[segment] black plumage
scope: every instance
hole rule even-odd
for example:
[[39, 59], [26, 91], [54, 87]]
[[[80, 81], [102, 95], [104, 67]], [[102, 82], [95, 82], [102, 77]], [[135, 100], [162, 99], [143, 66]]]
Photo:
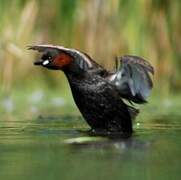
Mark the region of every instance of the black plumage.
[[33, 46], [30, 46], [29, 49], [36, 50], [43, 53], [43, 57], [38, 61], [35, 62], [36, 65], [41, 65], [50, 69], [59, 69], [64, 72], [69, 82], [73, 97], [77, 106], [82, 114], [84, 118], [93, 130], [102, 130], [110, 132], [121, 132], [132, 133], [132, 121], [138, 113], [138, 110], [133, 107], [126, 104], [122, 99], [123, 98], [135, 103], [145, 103], [153, 86], [149, 73], [153, 73], [153, 67], [145, 60], [136, 56], [124, 56], [120, 58], [117, 58], [117, 66], [116, 71], [110, 72], [105, 69], [86, 54], [74, 49], [65, 48], [61, 46], [45, 45], [37, 45]]

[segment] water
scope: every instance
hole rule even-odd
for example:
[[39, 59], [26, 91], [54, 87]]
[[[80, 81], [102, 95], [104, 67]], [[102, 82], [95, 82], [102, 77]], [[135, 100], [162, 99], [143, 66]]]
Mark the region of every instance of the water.
[[172, 113], [156, 115], [151, 114], [150, 120], [147, 115], [143, 114], [137, 121], [134, 128], [135, 132], [132, 137], [124, 139], [114, 139], [95, 137], [91, 137], [78, 130], [86, 130], [87, 126], [79, 116], [39, 116], [35, 116], [32, 120], [20, 118], [13, 119], [12, 117], [8, 117], [5, 121], [1, 121], [0, 130], [0, 179], [13, 180], [29, 179], [36, 180], [50, 180], [54, 179], [71, 180], [77, 180], [81, 179], [92, 180], [129, 179], [151, 179], [161, 179], [165, 180], [169, 179], [181, 179], [180, 171], [181, 169], [181, 125], [180, 121], [181, 115], [178, 113]]

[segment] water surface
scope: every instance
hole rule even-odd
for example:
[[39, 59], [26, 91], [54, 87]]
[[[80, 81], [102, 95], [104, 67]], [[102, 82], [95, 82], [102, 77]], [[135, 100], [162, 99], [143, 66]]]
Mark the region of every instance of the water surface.
[[170, 179], [181, 179], [180, 171], [181, 169], [181, 124], [180, 122], [181, 116], [178, 105], [177, 109], [162, 112], [154, 107], [148, 107], [138, 119], [135, 123], [134, 127], [135, 131], [132, 137], [124, 139], [115, 139], [95, 137], [91, 137], [86, 134], [78, 130], [86, 130], [88, 127], [78, 115], [62, 115], [48, 114], [39, 116], [38, 114], [32, 119], [27, 116], [25, 117], [18, 115], [14, 118], [10, 115], [1, 119], [0, 132], [0, 179], [7, 180], [11, 179], [15, 180], [28, 179], [38, 180], [42, 179], [46, 180], [59, 179], [68, 180], [72, 179], [75, 180], [84, 179], [89, 180], [96, 179], [113, 180], [122, 179], [161, 179], [165, 180]]

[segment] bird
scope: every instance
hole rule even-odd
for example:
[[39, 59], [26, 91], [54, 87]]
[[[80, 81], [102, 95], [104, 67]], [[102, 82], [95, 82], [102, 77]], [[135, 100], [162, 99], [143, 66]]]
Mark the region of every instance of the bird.
[[29, 46], [28, 49], [38, 51], [42, 55], [40, 59], [35, 61], [33, 65], [38, 65], [53, 70], [59, 70], [63, 71], [68, 81], [74, 101], [83, 117], [91, 128], [90, 131], [95, 132], [102, 131], [110, 133], [124, 133], [133, 134], [133, 122], [140, 111], [135, 107], [135, 104], [142, 104], [146, 103], [151, 91], [153, 87], [153, 82], [150, 75], [154, 75], [154, 68], [148, 61], [141, 57], [130, 55], [124, 55], [115, 59], [115, 66], [114, 70], [107, 70], [101, 65], [91, 58], [88, 54], [73, 48], [67, 48], [63, 46], [39, 44]]

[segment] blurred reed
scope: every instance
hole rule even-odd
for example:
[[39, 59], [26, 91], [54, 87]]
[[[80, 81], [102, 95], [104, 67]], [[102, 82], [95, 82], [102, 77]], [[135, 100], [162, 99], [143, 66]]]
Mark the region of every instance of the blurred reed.
[[33, 77], [37, 76], [36, 81], [42, 82], [43, 79], [54, 88], [62, 82], [61, 77], [54, 73], [34, 68], [32, 64], [35, 55], [31, 52], [26, 51], [26, 46], [30, 44], [47, 43], [51, 43], [58, 44], [79, 49], [86, 52], [103, 65], [110, 69], [114, 66], [114, 57], [125, 54], [132, 54], [145, 57], [154, 65], [156, 73], [155, 78], [156, 87], [160, 94], [166, 96], [173, 92], [178, 91], [181, 87], [180, 73], [181, 67], [181, 24], [179, 20], [181, 9], [181, 0], [176, 0], [172, 1], [166, 0], [139, 0], [135, 1], [131, 0], [86, 0], [38, 0], [15, 0], [13, 1], [0, 1], [0, 76], [1, 90], [4, 92], [10, 92], [19, 85], [23, 86], [31, 86], [31, 82], [35, 81]]

